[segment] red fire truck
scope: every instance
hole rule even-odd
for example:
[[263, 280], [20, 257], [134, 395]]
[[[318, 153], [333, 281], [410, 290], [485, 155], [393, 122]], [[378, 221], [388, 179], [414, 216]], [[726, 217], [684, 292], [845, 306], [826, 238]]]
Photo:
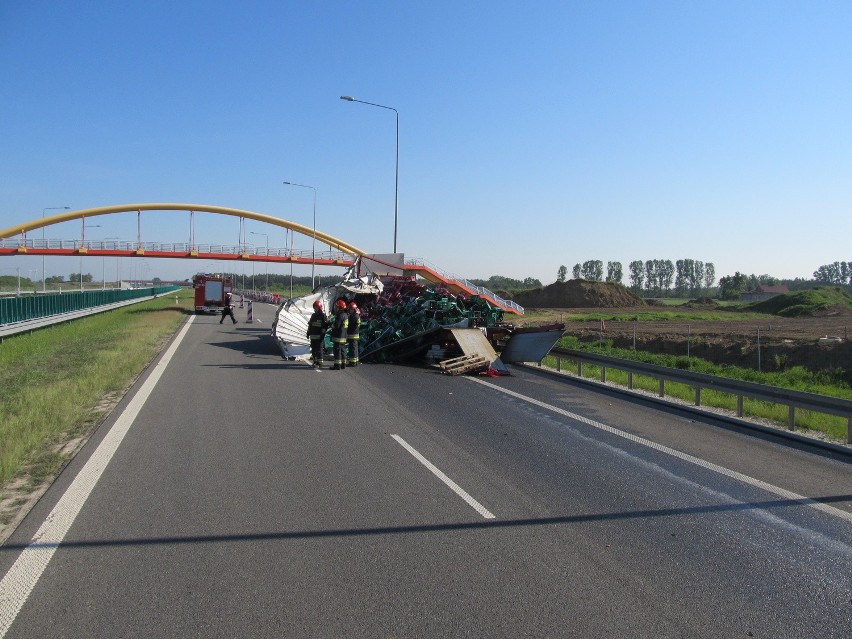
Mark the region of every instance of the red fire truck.
[[210, 274], [198, 273], [193, 278], [193, 284], [195, 295], [195, 313], [200, 314], [206, 312], [210, 312], [217, 313], [221, 311], [225, 303], [225, 294], [231, 292], [233, 288], [232, 283], [232, 279], [222, 274]]

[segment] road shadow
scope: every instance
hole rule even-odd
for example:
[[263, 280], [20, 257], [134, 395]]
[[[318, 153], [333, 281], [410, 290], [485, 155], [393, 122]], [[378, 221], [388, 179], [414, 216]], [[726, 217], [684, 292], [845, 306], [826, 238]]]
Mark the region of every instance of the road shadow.
[[621, 521], [763, 510], [777, 511], [782, 509], [850, 501], [852, 494], [844, 494], [817, 498], [783, 499], [753, 502], [632, 511], [548, 517], [416, 525], [366, 528], [264, 532], [241, 534], [199, 535], [70, 541], [58, 543], [24, 543], [0, 546], [0, 553], [48, 548], [79, 549], [113, 547], [131, 547], [289, 540], [359, 537], [505, 529], [544, 526], [562, 526], [595, 522]]

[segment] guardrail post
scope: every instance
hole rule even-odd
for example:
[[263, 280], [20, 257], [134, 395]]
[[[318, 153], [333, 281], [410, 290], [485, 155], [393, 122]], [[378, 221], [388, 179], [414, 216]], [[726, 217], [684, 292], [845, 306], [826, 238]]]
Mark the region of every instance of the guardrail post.
[[743, 417], [743, 407], [744, 399], [742, 395], [738, 395], [737, 398], [737, 416], [739, 417]]
[[578, 361], [578, 375], [579, 377], [583, 377], [583, 364], [581, 360], [579, 363]]
[[632, 371], [628, 371], [628, 389], [631, 390], [633, 389], [633, 375]]
[[788, 429], [794, 432], [796, 428], [795, 425], [795, 407], [791, 404], [788, 408]]
[[695, 390], [695, 406], [701, 406], [701, 388], [697, 385], [694, 390]]
[[850, 417], [847, 424], [847, 442], [848, 444], [852, 444], [852, 417]]
[[604, 383], [606, 382], [606, 368], [607, 367], [603, 366], [601, 368], [601, 382]]
[[662, 377], [659, 380], [659, 397], [665, 397], [665, 381]]
[[562, 357], [558, 356], [556, 358], [556, 368], [557, 372], [561, 372], [561, 358]]

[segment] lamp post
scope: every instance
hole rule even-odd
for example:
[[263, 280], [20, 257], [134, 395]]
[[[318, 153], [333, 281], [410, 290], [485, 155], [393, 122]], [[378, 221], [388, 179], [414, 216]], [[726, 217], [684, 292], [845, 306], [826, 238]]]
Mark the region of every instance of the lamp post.
[[[44, 294], [46, 291], [46, 284], [45, 261], [45, 255], [42, 253], [42, 289]], [[62, 207], [47, 207], [43, 208], [42, 217], [43, 219], [45, 216], [45, 212], [48, 210], [67, 210], [71, 208], [68, 206], [64, 206]], [[42, 226], [42, 239], [44, 244], [45, 237], [45, 233], [44, 226]]]
[[[316, 229], [316, 212], [317, 190], [316, 188], [312, 186], [284, 181], [283, 184], [312, 189], [313, 191], [313, 229], [312, 252], [312, 291], [315, 287], [315, 251]], [[291, 264], [292, 266], [292, 259]]]
[[[102, 255], [102, 287], [105, 291], [105, 256]], [[121, 239], [117, 236], [113, 236], [109, 237], [106, 237], [102, 240], [105, 242], [112, 240], [117, 240]], [[119, 258], [117, 256], [117, 264]], [[101, 247], [104, 248], [106, 247]]]
[[397, 236], [398, 214], [398, 198], [399, 164], [399, 114], [396, 108], [355, 99], [353, 96], [340, 96], [341, 100], [360, 103], [394, 111], [396, 115], [396, 161], [395, 184], [395, 201], [394, 224], [394, 231], [393, 252], [397, 253]]
[[[268, 240], [268, 234], [260, 232], [250, 232], [248, 233], [255, 235], [262, 235], [266, 237], [266, 253], [267, 259], [269, 255], [268, 251], [269, 247]], [[266, 266], [266, 291], [268, 294], [269, 288], [269, 273], [268, 260]]]
[[[80, 255], [80, 288], [81, 294], [84, 290], [83, 283], [83, 265], [82, 252]], [[81, 246], [81, 250], [85, 245], [85, 218], [82, 218], [82, 227]], [[101, 228], [101, 225], [90, 225], [89, 228]]]

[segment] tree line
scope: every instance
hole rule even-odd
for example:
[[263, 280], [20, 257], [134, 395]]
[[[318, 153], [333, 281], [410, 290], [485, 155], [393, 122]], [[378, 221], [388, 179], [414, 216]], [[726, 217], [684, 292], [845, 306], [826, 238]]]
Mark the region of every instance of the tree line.
[[[685, 296], [697, 296], [712, 289], [716, 280], [714, 263], [691, 259], [681, 259], [674, 262], [670, 260], [655, 259], [653, 260], [633, 260], [628, 265], [629, 289], [638, 294], [643, 293], [647, 296], [670, 294], [680, 297]], [[572, 270], [573, 279], [581, 279], [593, 281], [603, 281], [623, 284], [624, 274], [622, 262], [607, 261], [605, 278], [603, 260], [589, 260], [581, 264], [575, 264]], [[557, 270], [557, 282], [564, 282], [567, 277], [567, 267], [563, 265]]]
[[[812, 288], [822, 285], [835, 285], [852, 286], [852, 261], [838, 261], [818, 267], [813, 274], [813, 280], [798, 278], [791, 280], [782, 280], [767, 274], [758, 275], [738, 273], [720, 278], [717, 291], [714, 287], [716, 281], [714, 263], [691, 259], [681, 259], [674, 262], [670, 260], [635, 260], [628, 264], [629, 288], [634, 292], [648, 297], [666, 295], [681, 297], [717, 293], [721, 299], [737, 299], [744, 293], [762, 285], [773, 286], [784, 284], [792, 291]], [[602, 260], [589, 260], [574, 265], [572, 272], [573, 279], [613, 282], [623, 284], [624, 275], [622, 263], [615, 261], [606, 262], [606, 276]], [[557, 282], [564, 282], [568, 274], [567, 266], [561, 265], [557, 272]]]

